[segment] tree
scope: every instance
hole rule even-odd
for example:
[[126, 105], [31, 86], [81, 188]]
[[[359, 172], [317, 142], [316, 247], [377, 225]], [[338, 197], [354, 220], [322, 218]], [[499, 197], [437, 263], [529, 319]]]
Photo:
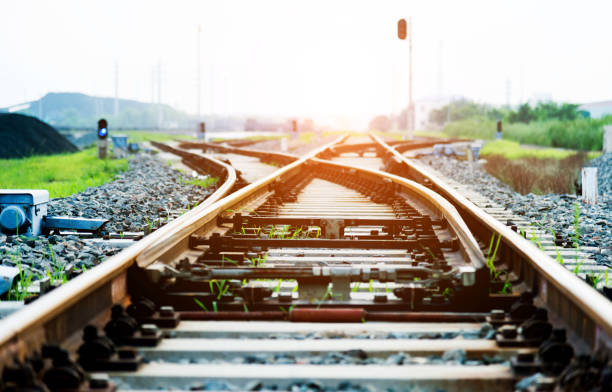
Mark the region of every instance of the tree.
[[370, 121], [369, 125], [369, 129], [374, 130], [382, 131], [384, 132], [389, 130], [391, 126], [390, 121], [388, 117], [384, 115], [379, 115]]
[[532, 121], [537, 120], [538, 117], [536, 113], [530, 106], [528, 103], [525, 103], [520, 106], [517, 112], [511, 111], [508, 118], [510, 123], [520, 122], [527, 123]]

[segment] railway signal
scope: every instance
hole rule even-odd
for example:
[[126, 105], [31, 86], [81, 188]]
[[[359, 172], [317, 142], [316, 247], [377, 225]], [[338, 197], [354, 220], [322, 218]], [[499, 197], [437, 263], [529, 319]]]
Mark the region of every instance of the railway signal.
[[401, 40], [405, 40], [407, 35], [407, 24], [405, 19], [400, 19], [398, 22], [397, 30], [398, 38]]
[[107, 155], [108, 149], [108, 125], [106, 119], [100, 119], [98, 122], [98, 128], [97, 132], [98, 140], [98, 159], [105, 159]]
[[206, 129], [205, 122], [200, 122], [199, 125], [198, 133], [197, 137], [200, 139], [206, 139], [205, 134], [206, 136]]

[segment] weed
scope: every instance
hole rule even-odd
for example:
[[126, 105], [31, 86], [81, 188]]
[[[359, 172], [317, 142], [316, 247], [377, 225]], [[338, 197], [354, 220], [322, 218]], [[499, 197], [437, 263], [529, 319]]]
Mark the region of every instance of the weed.
[[578, 249], [579, 247], [580, 230], [579, 226], [580, 216], [580, 207], [579, 205], [576, 201], [574, 204], [574, 211], [573, 222], [574, 230], [573, 243], [574, 247]]
[[543, 250], [539, 237], [538, 237], [533, 229], [532, 228], [531, 238], [531, 242], [541, 250]]
[[204, 304], [199, 300], [197, 298], [193, 298], [194, 302], [201, 308], [205, 311], [208, 312], [208, 310]]
[[295, 307], [297, 305], [292, 305], [287, 309], [281, 306], [279, 306], [279, 308], [282, 312], [287, 314], [291, 313], [291, 312]]
[[267, 254], [264, 254], [262, 258], [262, 256], [258, 256], [248, 259], [253, 267], [264, 266], [267, 260]]
[[320, 307], [326, 299], [331, 298], [333, 298], [333, 295], [332, 290], [330, 286], [328, 286], [326, 290], [321, 299], [317, 301], [317, 309], [321, 308]]
[[154, 227], [153, 223], [146, 217], [144, 217], [144, 218], [147, 223], [148, 228], [149, 232], [152, 232]]
[[213, 310], [216, 314], [218, 312], [218, 308], [217, 303], [216, 301], [212, 301]]
[[360, 287], [360, 283], [362, 282], [356, 282], [353, 287], [352, 290], [353, 293], [358, 292], [358, 291]]
[[278, 294], [280, 291], [280, 290], [282, 283], [283, 280], [281, 279], [280, 278], [274, 291], [274, 292]]
[[222, 255], [222, 266], [224, 266], [225, 262], [229, 262], [230, 264], [237, 265], [238, 263], [238, 262], [231, 259], [224, 255]]
[[590, 275], [592, 276], [591, 280], [593, 289], [594, 288], [598, 288], [597, 287], [601, 281], [603, 276], [603, 273], [600, 272], [600, 273], [596, 275], [594, 274]]
[[243, 308], [245, 313], [248, 313], [249, 312], [248, 308], [246, 304], [243, 304]]
[[209, 281], [209, 286], [211, 294], [215, 294], [215, 285], [217, 288], [217, 299], [219, 299], [225, 294], [226, 294], [230, 287], [229, 283], [225, 280], [222, 280], [218, 281], [215, 279]]
[[604, 273], [604, 280], [605, 278], [604, 282], [606, 287], [607, 287], [609, 282], [608, 275], [608, 270], [606, 269]]
[[50, 252], [52, 272], [47, 269], [47, 276], [49, 277], [51, 285], [54, 285], [57, 281], [64, 285], [67, 281], [67, 277], [64, 271], [64, 266], [56, 260], [51, 244], [48, 244], [49, 252]]
[[19, 256], [17, 264], [19, 272], [18, 275], [18, 281], [11, 289], [8, 294], [8, 299], [11, 300], [22, 301], [28, 297], [28, 290], [32, 283], [33, 275], [30, 271], [30, 273], [24, 270], [21, 262], [21, 258]]
[[579, 262], [578, 262], [573, 270], [573, 272], [575, 275], [579, 275], [580, 271], [580, 268], [583, 262], [581, 261]]
[[488, 251], [488, 258], [486, 261], [486, 263], [489, 268], [490, 272], [490, 276], [495, 279], [499, 276], [499, 274], [496, 269], [494, 262], [498, 249], [501, 238], [501, 234], [498, 237], [493, 251], [493, 244], [495, 240], [496, 234], [494, 233], [491, 239]]
[[506, 277], [503, 288], [501, 289], [500, 294], [508, 294], [512, 293], [512, 284], [509, 280], [509, 274], [507, 274]]

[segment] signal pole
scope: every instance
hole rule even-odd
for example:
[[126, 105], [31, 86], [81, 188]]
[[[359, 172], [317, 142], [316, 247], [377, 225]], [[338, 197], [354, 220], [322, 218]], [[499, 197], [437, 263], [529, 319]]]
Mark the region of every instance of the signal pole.
[[411, 17], [409, 17], [408, 22], [408, 28], [409, 54], [409, 95], [408, 118], [408, 122], [407, 127], [408, 133], [408, 137], [410, 140], [413, 138], [413, 134], [415, 125], [414, 112], [414, 107], [412, 91], [413, 83], [413, 74], [412, 51], [412, 24]]
[[161, 97], [161, 93], [162, 71], [162, 65], [161, 58], [158, 63], [158, 91], [157, 89], [158, 95], [158, 129], [161, 130], [162, 124], [162, 116]]
[[411, 17], [410, 16], [407, 23], [405, 19], [400, 19], [398, 22], [398, 38], [401, 40], [408, 38], [409, 48], [409, 69], [408, 104], [406, 116], [406, 138], [410, 140], [412, 137], [412, 133], [414, 130], [414, 106], [412, 94], [412, 28]]
[[114, 110], [114, 117], [118, 116], [119, 111], [118, 92], [118, 72], [119, 74], [118, 68], [118, 64], [119, 63], [115, 62], [115, 91]]

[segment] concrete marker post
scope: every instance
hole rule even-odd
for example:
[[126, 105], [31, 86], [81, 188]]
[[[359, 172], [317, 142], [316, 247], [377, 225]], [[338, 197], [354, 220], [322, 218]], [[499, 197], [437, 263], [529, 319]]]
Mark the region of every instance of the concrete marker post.
[[612, 125], [606, 125], [605, 127], [604, 125], [603, 144], [602, 149], [604, 154], [607, 153], [612, 153]]
[[596, 204], [598, 197], [597, 168], [588, 167], [583, 168], [581, 173], [582, 181], [582, 201], [587, 204]]

